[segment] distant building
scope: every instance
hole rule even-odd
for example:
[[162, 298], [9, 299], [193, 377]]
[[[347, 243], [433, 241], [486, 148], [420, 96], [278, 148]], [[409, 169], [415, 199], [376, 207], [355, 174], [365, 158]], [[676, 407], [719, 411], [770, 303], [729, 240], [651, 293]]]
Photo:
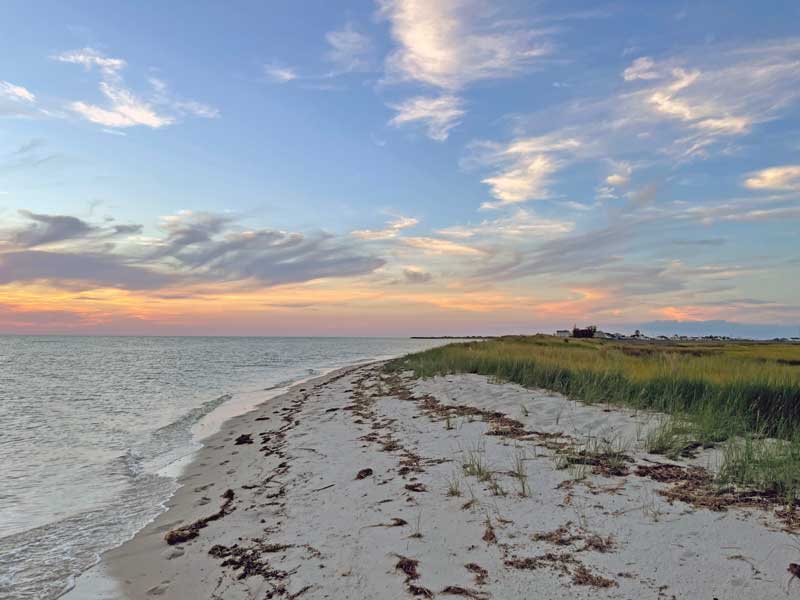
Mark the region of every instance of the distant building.
[[563, 338], [567, 338], [571, 336], [571, 331], [569, 330], [557, 330], [556, 335], [558, 337]]
[[598, 330], [594, 334], [593, 338], [604, 339], [619, 339], [620, 336], [617, 334], [610, 333]]

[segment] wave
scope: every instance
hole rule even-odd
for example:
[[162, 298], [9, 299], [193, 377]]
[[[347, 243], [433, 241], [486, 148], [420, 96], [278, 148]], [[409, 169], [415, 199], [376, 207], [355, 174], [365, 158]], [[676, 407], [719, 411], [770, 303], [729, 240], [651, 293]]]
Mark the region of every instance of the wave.
[[[175, 480], [148, 473], [131, 475], [130, 483], [110, 502], [98, 508], [80, 513], [52, 523], [0, 538], [0, 598], [13, 598], [17, 600], [46, 600], [58, 597], [72, 587], [74, 576], [97, 563], [101, 553], [118, 545], [130, 538], [163, 510], [163, 505], [177, 487]], [[132, 456], [127, 454], [119, 459], [123, 463]]]
[[269, 387], [263, 388], [264, 391], [270, 391], [274, 390], [288, 387], [294, 384], [298, 379], [287, 379], [279, 382]]

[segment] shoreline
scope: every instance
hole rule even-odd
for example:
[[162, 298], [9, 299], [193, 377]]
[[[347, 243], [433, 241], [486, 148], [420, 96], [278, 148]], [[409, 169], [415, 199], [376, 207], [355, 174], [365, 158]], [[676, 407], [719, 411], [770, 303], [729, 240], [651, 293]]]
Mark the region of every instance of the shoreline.
[[[453, 375], [423, 380], [382, 372], [382, 361], [344, 367], [300, 384], [225, 422], [221, 430], [208, 438], [184, 471], [166, 509], [131, 540], [101, 556], [102, 577], [80, 576], [65, 600], [175, 599], [352, 598], [457, 597], [476, 599], [526, 597], [533, 591], [548, 598], [785, 598], [791, 578], [786, 569], [796, 557], [792, 537], [775, 512], [753, 505], [705, 506], [683, 489], [701, 489], [716, 458], [711, 450], [677, 463], [642, 451], [637, 442], [659, 415], [574, 402], [554, 393], [491, 381], [479, 375]], [[607, 452], [562, 465], [564, 449], [588, 442], [620, 443], [620, 457], [612, 463]]]
[[[214, 442], [227, 426], [233, 426], [240, 419], [259, 410], [266, 410], [268, 405], [289, 396], [299, 388], [312, 386], [323, 383], [340, 372], [384, 362], [388, 359], [361, 361], [344, 367], [329, 368], [322, 373], [302, 378], [286, 386], [278, 386], [274, 388], [264, 388], [265, 392], [286, 388], [283, 392], [278, 393], [260, 401], [241, 412], [225, 418], [215, 425], [213, 431], [199, 438], [200, 447], [189, 452], [158, 471], [166, 474], [177, 482], [178, 486], [161, 506], [162, 510], [148, 523], [130, 538], [100, 554], [96, 563], [75, 577], [72, 582], [72, 586], [57, 597], [60, 600], [99, 600], [107, 598], [117, 600], [121, 598], [136, 597], [126, 595], [124, 588], [119, 585], [120, 581], [115, 565], [118, 561], [118, 551], [124, 557], [125, 548], [129, 545], [135, 544], [140, 536], [149, 528], [158, 522], [174, 507], [180, 503], [178, 497], [183, 489], [189, 485], [187, 474], [200, 465], [200, 454]], [[202, 423], [201, 419], [193, 428]]]

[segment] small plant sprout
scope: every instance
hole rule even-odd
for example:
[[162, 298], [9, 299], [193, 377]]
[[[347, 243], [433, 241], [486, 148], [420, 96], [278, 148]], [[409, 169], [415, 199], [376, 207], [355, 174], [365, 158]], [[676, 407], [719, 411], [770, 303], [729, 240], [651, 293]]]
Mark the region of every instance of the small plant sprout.
[[560, 403], [558, 407], [555, 417], [555, 424], [558, 426], [564, 410], [566, 407], [566, 403]]
[[488, 482], [489, 490], [493, 496], [505, 496], [506, 492], [505, 491], [495, 476], [491, 476]]
[[528, 479], [527, 470], [524, 462], [526, 459], [526, 455], [525, 450], [516, 446], [512, 461], [511, 475], [519, 482], [520, 490], [519, 495], [524, 498], [530, 496], [530, 491], [528, 485]]
[[479, 481], [489, 481], [492, 476], [491, 471], [488, 466], [485, 456], [485, 448], [483, 444], [478, 441], [473, 448], [465, 452], [462, 463], [462, 467], [465, 475], [477, 477]]
[[461, 497], [461, 481], [458, 473], [454, 472], [451, 476], [448, 481], [447, 496], [452, 497]]
[[655, 495], [652, 491], [645, 490], [642, 495], [642, 512], [647, 518], [654, 522], [659, 522], [660, 518], [664, 514], [661, 510]]
[[585, 502], [576, 498], [572, 503], [576, 516], [576, 522], [579, 528], [585, 531], [588, 531], [588, 522], [586, 514], [586, 507]]
[[421, 530], [422, 510], [420, 512], [415, 520], [415, 527], [413, 532], [410, 537], [412, 538], [419, 539], [423, 537]]

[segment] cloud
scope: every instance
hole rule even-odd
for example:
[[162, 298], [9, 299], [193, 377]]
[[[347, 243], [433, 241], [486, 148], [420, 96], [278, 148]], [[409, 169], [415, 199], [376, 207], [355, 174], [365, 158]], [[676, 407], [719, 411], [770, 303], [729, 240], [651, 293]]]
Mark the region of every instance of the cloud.
[[26, 88], [21, 86], [15, 85], [9, 82], [0, 80], [0, 97], [6, 98], [15, 101], [27, 103], [34, 103], [36, 100], [36, 96]]
[[125, 68], [127, 64], [125, 60], [118, 58], [107, 57], [100, 52], [87, 46], [86, 48], [64, 52], [53, 57], [57, 61], [61, 62], [81, 65], [87, 70], [97, 66], [107, 77], [117, 77], [119, 71]]
[[404, 244], [411, 247], [422, 250], [427, 254], [438, 255], [461, 255], [478, 256], [485, 255], [486, 252], [477, 248], [442, 239], [427, 237], [404, 237], [399, 240]]
[[36, 116], [42, 112], [36, 108], [36, 96], [26, 88], [9, 82], [0, 80], [0, 117], [23, 118]]
[[719, 221], [746, 222], [756, 222], [776, 220], [790, 220], [800, 217], [800, 208], [791, 199], [783, 195], [756, 199], [751, 198], [735, 199], [710, 204], [696, 205], [686, 205], [680, 204], [660, 216], [678, 220], [699, 222], [705, 225], [709, 225]]
[[514, 238], [523, 237], [527, 240], [537, 241], [569, 233], [574, 230], [575, 222], [544, 218], [528, 210], [519, 208], [508, 216], [492, 220], [485, 220], [475, 226], [455, 226], [437, 230], [437, 234], [457, 239], [465, 239], [478, 237], [491, 238], [497, 237]]
[[372, 44], [369, 37], [355, 30], [349, 22], [343, 30], [331, 31], [325, 34], [325, 38], [331, 49], [326, 53], [325, 58], [333, 64], [338, 72], [350, 72], [363, 70], [369, 68], [371, 63], [369, 56], [372, 51]]
[[495, 281], [516, 279], [533, 275], [573, 275], [579, 272], [608, 266], [620, 262], [620, 253], [627, 248], [632, 239], [631, 232], [635, 231], [635, 225], [631, 219], [601, 229], [550, 240], [527, 252], [514, 254], [501, 263], [495, 263], [477, 270], [478, 277]]
[[744, 186], [750, 189], [757, 190], [800, 190], [800, 165], [785, 165], [787, 166], [771, 167], [753, 173], [744, 181]]
[[31, 250], [23, 251], [0, 253], [0, 285], [18, 282], [32, 282], [47, 281], [71, 289], [90, 289], [100, 287], [109, 287], [132, 290], [148, 290], [157, 289], [174, 282], [175, 278], [151, 269], [127, 264], [124, 258], [110, 254], [70, 253]]
[[606, 182], [610, 185], [617, 187], [625, 185], [629, 180], [627, 176], [618, 173], [610, 175], [606, 178]]
[[661, 77], [661, 74], [654, 70], [655, 64], [651, 58], [647, 57], [640, 57], [633, 61], [631, 65], [624, 70], [623, 75], [624, 81], [645, 80], [657, 79]]
[[[359, 250], [346, 241], [325, 233], [301, 234], [268, 229], [242, 229], [232, 216], [186, 211], [162, 219], [163, 236], [149, 239], [148, 245], [122, 244], [110, 238], [139, 234], [142, 228], [137, 225], [97, 226], [67, 215], [42, 215], [23, 211], [21, 215], [34, 222], [30, 225], [0, 232], [0, 283], [48, 281], [70, 289], [89, 289], [99, 287], [126, 289], [154, 289], [175, 284], [238, 282], [261, 287], [303, 282], [332, 277], [344, 277], [368, 274], [385, 264], [384, 260]], [[30, 250], [59, 243], [57, 249]]]
[[381, 230], [358, 230], [351, 232], [351, 235], [357, 238], [365, 240], [382, 240], [391, 239], [397, 237], [403, 229], [407, 229], [416, 225], [420, 222], [414, 218], [400, 216], [387, 223], [387, 227]]
[[495, 19], [491, 4], [480, 0], [442, 0], [434, 2], [423, 0], [379, 0], [380, 14], [390, 22], [392, 35], [398, 46], [388, 57], [386, 67], [389, 78], [415, 81], [450, 91], [455, 91], [474, 81], [507, 77], [520, 73], [541, 57], [549, 53], [549, 46], [539, 42], [541, 35], [510, 21], [501, 22]]
[[800, 97], [800, 43], [762, 44], [729, 51], [718, 51], [695, 59], [695, 68], [687, 68], [679, 63], [685, 62], [674, 58], [657, 63], [648, 58], [637, 59], [622, 75], [631, 84], [643, 83], [645, 87], [620, 97], [619, 108], [628, 120], [657, 122], [665, 119], [683, 127], [687, 133], [674, 141], [674, 153], [684, 158], [706, 156], [709, 146], [724, 140], [748, 134], [758, 125], [775, 119]]
[[577, 138], [563, 138], [550, 135], [516, 139], [507, 144], [484, 143], [474, 144], [472, 148], [477, 151], [474, 161], [478, 164], [493, 165], [502, 167], [496, 174], [481, 180], [490, 187], [492, 196], [498, 201], [483, 203], [481, 208], [494, 209], [513, 204], [550, 197], [549, 186], [552, 180], [551, 176], [565, 164], [567, 156], [576, 152], [581, 148], [582, 144]]
[[168, 84], [163, 80], [156, 78], [150, 78], [149, 80], [154, 91], [153, 98], [153, 102], [158, 105], [167, 107], [175, 111], [181, 116], [186, 116], [186, 115], [210, 119], [218, 118], [221, 112], [216, 108], [203, 103], [192, 100], [184, 100], [174, 97], [169, 90]]
[[632, 191], [625, 195], [632, 202], [639, 205], [645, 205], [654, 201], [658, 194], [659, 188], [658, 184], [652, 182], [638, 189]]
[[27, 249], [67, 242], [84, 242], [108, 244], [110, 239], [118, 236], [138, 234], [142, 229], [141, 225], [135, 224], [93, 225], [79, 218], [69, 215], [40, 214], [25, 210], [19, 210], [18, 214], [29, 222], [25, 224], [0, 229], [0, 249], [4, 243], [12, 249]]
[[72, 112], [91, 122], [110, 128], [125, 128], [141, 126], [157, 129], [177, 123], [178, 116], [188, 115], [206, 118], [214, 118], [220, 115], [217, 109], [195, 101], [172, 98], [167, 91], [167, 84], [160, 79], [150, 78], [154, 93], [148, 98], [141, 97], [125, 87], [121, 72], [127, 65], [126, 60], [106, 56], [91, 47], [67, 52], [54, 56], [53, 59], [60, 62], [82, 65], [87, 71], [97, 67], [103, 79], [99, 84], [99, 89], [107, 102], [105, 107], [83, 101], [73, 101], [67, 104], [67, 108]]
[[545, 155], [536, 155], [530, 158], [519, 159], [513, 167], [494, 176], [483, 179], [482, 182], [490, 186], [492, 194], [499, 202], [485, 202], [481, 208], [496, 208], [510, 204], [548, 197], [547, 189], [550, 182], [550, 177], [559, 167], [559, 162]]
[[424, 284], [432, 281], [432, 274], [416, 268], [407, 268], [403, 270], [403, 274], [405, 282], [411, 284]]
[[398, 113], [389, 122], [395, 126], [418, 122], [425, 125], [429, 138], [443, 142], [466, 113], [457, 92], [477, 81], [512, 77], [526, 71], [538, 60], [550, 52], [549, 46], [541, 40], [543, 33], [528, 29], [518, 22], [498, 18], [497, 9], [487, 0], [378, 0], [380, 16], [389, 21], [393, 38], [397, 46], [386, 58], [386, 82], [411, 81], [438, 89], [445, 93], [439, 96], [417, 96], [398, 104], [388, 105]]
[[106, 82], [100, 82], [100, 92], [107, 97], [110, 102], [110, 106], [105, 108], [79, 101], [70, 103], [68, 107], [74, 112], [79, 114], [89, 121], [108, 127], [116, 127], [123, 128], [142, 125], [157, 129], [174, 123], [176, 118], [166, 115], [157, 113], [152, 105], [138, 98], [126, 89], [110, 85]]
[[277, 83], [286, 83], [294, 80], [298, 78], [298, 76], [295, 70], [289, 67], [279, 65], [275, 63], [264, 65], [263, 69], [264, 73], [268, 80]]
[[614, 166], [615, 172], [608, 176], [607, 176], [605, 180], [608, 185], [615, 187], [622, 187], [628, 184], [633, 170], [629, 164], [624, 162], [613, 162]]
[[464, 115], [463, 104], [460, 98], [449, 95], [445, 95], [437, 97], [426, 97], [422, 96], [411, 98], [399, 104], [389, 105], [398, 113], [390, 120], [390, 124], [398, 127], [405, 124], [419, 122], [425, 126], [428, 137], [437, 141], [443, 141], [447, 139], [450, 131], [460, 123], [459, 119]]
[[75, 238], [84, 237], [97, 230], [84, 221], [73, 216], [61, 215], [50, 215], [33, 213], [22, 209], [19, 213], [34, 222], [28, 227], [15, 232], [11, 239], [12, 243], [26, 248], [30, 248], [43, 245]]
[[213, 281], [229, 281], [252, 280], [260, 285], [270, 286], [288, 283], [297, 283], [321, 278], [354, 276], [369, 273], [386, 264], [383, 259], [364, 254], [344, 242], [324, 233], [309, 235], [267, 229], [255, 230], [232, 230], [233, 218], [226, 216], [186, 211], [163, 219], [163, 226], [167, 236], [151, 257], [171, 261], [177, 264], [182, 272]]

